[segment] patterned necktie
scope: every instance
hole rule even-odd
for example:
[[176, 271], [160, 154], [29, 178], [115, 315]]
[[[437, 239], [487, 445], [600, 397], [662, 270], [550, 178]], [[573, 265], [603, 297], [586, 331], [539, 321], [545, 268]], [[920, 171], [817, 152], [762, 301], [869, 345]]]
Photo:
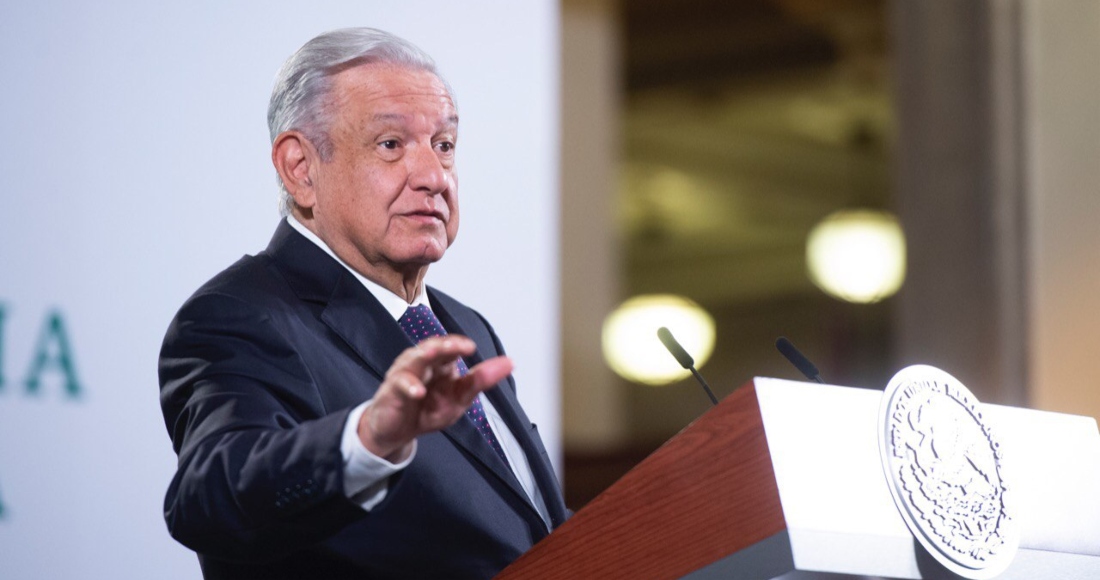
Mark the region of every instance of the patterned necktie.
[[[434, 336], [443, 336], [447, 334], [441, 323], [428, 306], [424, 305], [410, 306], [398, 321], [404, 331], [414, 342], [418, 343], [426, 338]], [[476, 397], [466, 414], [473, 422], [477, 430], [503, 461], [506, 465], [510, 465], [487, 420], [480, 398]], [[457, 367], [460, 374], [465, 375], [469, 369], [460, 357], [457, 361]]]

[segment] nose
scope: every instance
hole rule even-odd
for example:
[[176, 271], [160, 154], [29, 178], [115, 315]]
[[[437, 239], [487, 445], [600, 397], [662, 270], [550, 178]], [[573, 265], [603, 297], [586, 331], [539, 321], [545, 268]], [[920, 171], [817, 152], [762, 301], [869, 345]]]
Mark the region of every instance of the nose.
[[415, 147], [408, 159], [408, 182], [411, 189], [430, 195], [435, 195], [446, 191], [451, 185], [450, 172], [430, 144], [420, 147]]

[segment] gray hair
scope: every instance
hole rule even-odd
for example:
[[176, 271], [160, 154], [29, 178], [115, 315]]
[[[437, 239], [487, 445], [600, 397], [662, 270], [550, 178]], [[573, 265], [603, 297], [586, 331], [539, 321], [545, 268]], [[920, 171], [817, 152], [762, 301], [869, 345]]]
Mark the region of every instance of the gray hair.
[[[331, 87], [331, 76], [355, 66], [382, 62], [430, 72], [440, 79], [449, 94], [453, 95], [450, 87], [440, 74], [433, 59], [426, 53], [411, 43], [384, 31], [368, 28], [346, 28], [326, 32], [310, 40], [288, 59], [277, 74], [268, 109], [268, 124], [271, 143], [283, 132], [290, 130], [300, 130], [316, 147], [323, 162], [332, 158], [333, 146], [328, 134], [328, 113], [324, 106], [324, 99]], [[279, 211], [284, 217], [292, 211], [294, 203], [281, 178], [277, 175], [280, 194]]]

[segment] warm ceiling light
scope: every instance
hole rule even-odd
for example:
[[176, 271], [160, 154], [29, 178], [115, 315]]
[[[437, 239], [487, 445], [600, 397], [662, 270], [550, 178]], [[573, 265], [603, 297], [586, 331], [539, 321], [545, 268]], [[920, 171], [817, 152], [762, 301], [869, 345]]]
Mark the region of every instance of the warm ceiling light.
[[713, 318], [696, 303], [683, 297], [671, 295], [644, 295], [627, 300], [606, 318], [603, 326], [602, 343], [605, 360], [616, 373], [629, 380], [652, 385], [663, 385], [688, 377], [690, 372], [682, 368], [657, 338], [657, 329], [663, 326], [668, 328], [689, 354], [694, 358], [696, 368], [701, 367], [709, 358], [714, 348], [715, 328]]
[[886, 212], [867, 210], [844, 210], [826, 217], [809, 234], [806, 251], [809, 274], [815, 284], [830, 295], [854, 303], [873, 303], [892, 295], [900, 288], [905, 276], [905, 238], [897, 218]]

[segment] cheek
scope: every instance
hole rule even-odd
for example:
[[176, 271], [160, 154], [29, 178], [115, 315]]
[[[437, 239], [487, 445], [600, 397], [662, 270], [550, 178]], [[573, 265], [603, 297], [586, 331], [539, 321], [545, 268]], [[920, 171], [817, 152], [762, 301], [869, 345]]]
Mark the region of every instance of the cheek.
[[389, 219], [395, 210], [394, 206], [399, 200], [401, 193], [401, 186], [383, 171], [373, 168], [359, 172], [347, 183], [342, 210], [349, 215], [357, 216], [353, 219], [368, 229], [378, 229], [387, 227]]
[[457, 194], [457, 187], [454, 187], [451, 194], [448, 199], [450, 214], [450, 218], [447, 224], [447, 232], [449, 241], [453, 241], [459, 228], [460, 220], [460, 212]]
[[447, 234], [448, 244], [452, 243], [456, 237], [459, 227], [459, 215], [456, 207], [446, 228]]

